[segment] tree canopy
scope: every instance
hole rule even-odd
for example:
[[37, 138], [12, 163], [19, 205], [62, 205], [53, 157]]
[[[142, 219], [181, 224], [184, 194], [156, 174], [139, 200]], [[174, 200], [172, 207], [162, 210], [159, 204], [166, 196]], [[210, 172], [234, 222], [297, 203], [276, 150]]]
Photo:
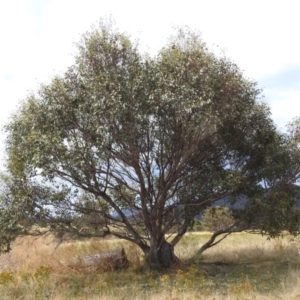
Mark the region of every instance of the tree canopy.
[[[7, 138], [7, 177], [5, 181], [5, 193], [2, 193], [3, 211], [15, 212], [11, 226], [18, 234], [34, 224], [59, 232], [89, 237], [110, 234], [137, 244], [147, 256], [151, 267], [169, 267], [176, 259], [173, 249], [195, 220], [205, 209], [221, 199], [238, 204], [242, 195], [248, 199], [244, 206], [233, 211], [235, 222], [222, 230], [227, 233], [252, 228], [259, 229], [275, 235], [285, 228], [297, 233], [298, 217], [294, 207], [298, 191], [294, 184], [298, 175], [297, 146], [288, 135], [281, 134], [275, 128], [268, 108], [261, 100], [261, 92], [255, 83], [244, 77], [240, 69], [226, 57], [216, 55], [210, 51], [197, 33], [180, 29], [169, 41], [156, 56], [143, 55], [129, 36], [105, 24], [101, 24], [81, 37], [74, 63], [63, 75], [53, 78], [50, 83], [41, 85], [38, 92], [28, 96], [6, 126]], [[213, 240], [205, 249], [214, 244]]]

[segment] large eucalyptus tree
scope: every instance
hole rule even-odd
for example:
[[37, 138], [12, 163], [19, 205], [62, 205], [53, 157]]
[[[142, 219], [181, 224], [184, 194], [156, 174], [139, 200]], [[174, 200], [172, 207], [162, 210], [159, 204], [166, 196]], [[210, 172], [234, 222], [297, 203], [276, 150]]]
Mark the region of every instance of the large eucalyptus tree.
[[[169, 267], [176, 259], [173, 249], [192, 224], [196, 215], [219, 199], [231, 196], [231, 201], [240, 201], [234, 196], [243, 194], [251, 199], [263, 194], [263, 181], [272, 177], [268, 167], [274, 156], [274, 149], [280, 149], [283, 139], [275, 130], [268, 108], [260, 102], [260, 91], [253, 82], [245, 78], [237, 66], [225, 57], [214, 55], [196, 33], [181, 29], [155, 57], [140, 54], [137, 47], [127, 35], [101, 23], [98, 27], [85, 34], [79, 43], [75, 62], [63, 75], [53, 78], [50, 83], [41, 85], [38, 93], [30, 95], [26, 98], [7, 126], [8, 173], [6, 198], [12, 211], [18, 211], [15, 218], [27, 224], [38, 224], [54, 231], [67, 232], [83, 236], [102, 236], [110, 234], [137, 244], [146, 255], [151, 268]], [[255, 206], [252, 201], [245, 214], [223, 232], [229, 232], [250, 228], [258, 224], [251, 208]], [[169, 232], [174, 234], [167, 239]]]

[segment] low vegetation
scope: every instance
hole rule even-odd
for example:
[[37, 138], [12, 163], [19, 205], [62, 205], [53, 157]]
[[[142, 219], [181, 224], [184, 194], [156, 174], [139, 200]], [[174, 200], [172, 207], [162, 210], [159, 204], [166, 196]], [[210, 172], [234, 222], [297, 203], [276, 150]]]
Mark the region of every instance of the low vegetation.
[[[195, 233], [188, 233], [181, 241], [176, 250], [176, 254], [181, 260], [180, 265], [163, 272], [143, 268], [143, 254], [134, 244], [113, 239], [97, 239], [65, 242], [60, 244], [52, 236], [19, 238], [15, 241], [12, 252], [0, 256], [0, 287], [1, 299], [135, 299], [216, 299], [298, 299], [300, 295], [300, 241], [288, 235], [274, 240], [269, 240], [265, 237], [257, 234], [241, 233], [233, 234], [195, 260], [193, 256], [199, 247], [208, 237], [210, 232]], [[129, 269], [111, 272], [65, 266], [63, 261], [89, 254], [120, 249], [123, 247], [130, 262]]]

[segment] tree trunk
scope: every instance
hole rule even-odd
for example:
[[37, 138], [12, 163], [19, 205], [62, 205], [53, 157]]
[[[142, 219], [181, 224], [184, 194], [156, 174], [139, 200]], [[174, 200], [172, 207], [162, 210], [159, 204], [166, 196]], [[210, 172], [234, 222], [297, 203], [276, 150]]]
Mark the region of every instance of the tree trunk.
[[170, 266], [178, 261], [178, 259], [174, 253], [174, 249], [172, 245], [166, 241], [164, 239], [162, 243], [161, 242], [161, 247], [159, 248], [158, 255], [160, 263], [163, 268], [167, 268], [172, 267]]
[[168, 268], [178, 261], [178, 259], [174, 253], [174, 250], [173, 246], [164, 239], [159, 243], [159, 244], [155, 242], [151, 244], [149, 253], [148, 258], [149, 267], [152, 269], [157, 269]]

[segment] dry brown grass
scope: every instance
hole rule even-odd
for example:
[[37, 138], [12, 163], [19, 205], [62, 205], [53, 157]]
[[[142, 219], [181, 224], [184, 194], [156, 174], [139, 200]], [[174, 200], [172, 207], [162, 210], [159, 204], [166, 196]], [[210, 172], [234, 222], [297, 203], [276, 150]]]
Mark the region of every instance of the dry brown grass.
[[[300, 263], [300, 239], [286, 234], [283, 238], [272, 239], [270, 240], [265, 236], [243, 232], [230, 235], [218, 245], [211, 248], [204, 252], [199, 259], [202, 261], [211, 262], [236, 262], [243, 263], [272, 261], [276, 260], [277, 262], [288, 261], [292, 261], [296, 263]], [[210, 233], [208, 232], [202, 232], [200, 233], [191, 233], [184, 237], [176, 250], [176, 254], [182, 259], [188, 259], [192, 257], [201, 246], [204, 243], [208, 240]]]
[[[36, 237], [19, 237], [14, 243], [12, 247], [12, 251], [7, 254], [2, 254], [0, 257], [0, 269], [12, 271], [14, 272], [22, 270], [22, 271], [31, 272], [41, 267], [48, 267], [56, 273], [61, 273], [78, 272], [78, 268], [71, 268], [67, 266], [66, 262], [88, 255], [99, 253], [108, 252], [112, 250], [120, 250], [124, 248], [131, 263], [131, 265], [137, 268], [142, 265], [142, 255], [140, 250], [135, 245], [117, 240], [113, 239], [93, 239], [78, 241], [61, 242], [52, 235], [47, 235]], [[85, 270], [80, 270], [81, 272]]]
[[58, 244], [54, 237], [51, 235], [44, 235], [46, 236], [34, 237], [19, 237], [13, 244], [12, 249], [9, 253], [0, 255], [0, 268], [3, 270], [17, 271], [21, 270], [28, 271], [33, 271], [42, 266], [50, 266], [55, 268], [55, 269], [59, 267], [59, 260], [57, 256], [56, 248]]
[[[218, 300], [225, 299], [229, 300], [238, 299], [300, 299], [300, 242], [289, 236], [279, 239], [269, 241], [264, 236], [242, 233], [230, 236], [220, 244], [204, 253], [197, 261], [184, 263], [176, 269], [160, 272], [152, 272], [141, 269], [143, 258], [139, 249], [130, 243], [107, 239], [94, 239], [64, 243], [58, 246], [58, 242], [51, 236], [19, 238], [14, 244], [11, 253], [0, 256], [0, 291], [1, 299], [58, 299], [92, 299], [135, 299], [170, 300], [213, 299]], [[61, 263], [61, 261], [88, 254], [107, 251], [124, 247], [131, 264], [129, 270], [105, 273], [70, 268]], [[198, 234], [194, 233], [186, 235], [175, 251], [182, 261], [189, 260], [203, 242], [207, 240], [209, 233]]]

